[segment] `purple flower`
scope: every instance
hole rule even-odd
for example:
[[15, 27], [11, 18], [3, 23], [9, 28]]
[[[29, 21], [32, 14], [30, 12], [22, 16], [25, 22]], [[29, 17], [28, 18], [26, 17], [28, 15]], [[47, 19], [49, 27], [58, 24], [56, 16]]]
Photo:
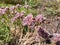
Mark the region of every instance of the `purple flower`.
[[16, 5], [17, 9], [18, 8], [22, 6], [19, 4]]
[[29, 25], [31, 24], [33, 20], [31, 19], [33, 19], [33, 15], [32, 14], [28, 14], [26, 17], [25, 16], [22, 23], [24, 25], [22, 26]]
[[45, 18], [42, 14], [40, 14], [36, 16], [35, 19], [36, 21], [41, 22], [46, 19]]
[[3, 9], [0, 8], [0, 15], [1, 15], [5, 14], [6, 10], [5, 8]]
[[11, 20], [11, 22], [14, 22], [17, 18], [18, 17], [13, 17]]
[[11, 6], [9, 9], [12, 11], [15, 10], [15, 6]]
[[33, 19], [30, 25], [29, 26], [30, 29], [33, 30], [34, 30], [34, 28], [36, 24], [36, 22], [34, 18]]
[[5, 14], [6, 10], [6, 8], [4, 9], [2, 9], [2, 14]]
[[21, 11], [20, 13], [20, 17], [22, 17], [25, 13], [25, 11]]
[[60, 41], [60, 34], [56, 33], [54, 33], [52, 38], [53, 42], [54, 40], [55, 42]]
[[10, 20], [13, 22], [20, 16], [18, 12], [17, 12], [13, 18]]
[[22, 12], [18, 13], [20, 12], [16, 12], [15, 16], [10, 20], [13, 22], [18, 18], [19, 18], [23, 17], [24, 13]]

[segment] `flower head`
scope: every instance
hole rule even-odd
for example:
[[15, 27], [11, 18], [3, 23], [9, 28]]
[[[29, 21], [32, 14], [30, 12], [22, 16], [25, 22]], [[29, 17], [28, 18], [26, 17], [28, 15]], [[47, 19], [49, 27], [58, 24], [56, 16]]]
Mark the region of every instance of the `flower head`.
[[19, 4], [16, 5], [17, 9], [18, 8], [22, 6]]
[[36, 16], [35, 19], [37, 21], [41, 22], [46, 19], [45, 18], [42, 14], [41, 14], [40, 14]]
[[20, 13], [20, 17], [22, 17], [25, 13], [25, 11], [21, 11]]
[[30, 25], [32, 21], [33, 17], [33, 15], [32, 14], [28, 14], [25, 18], [24, 16], [23, 23], [22, 21], [23, 26], [28, 25]]
[[22, 12], [18, 13], [20, 12], [16, 12], [15, 16], [10, 20], [13, 22], [17, 19], [23, 17], [24, 13]]
[[11, 11], [15, 10], [15, 6], [12, 6], [9, 8], [10, 10]]
[[1, 15], [5, 14], [6, 10], [5, 8], [3, 9], [0, 8], [0, 15]]
[[52, 39], [54, 40], [52, 41], [58, 42], [56, 41], [60, 41], [60, 34], [56, 33], [54, 33]]

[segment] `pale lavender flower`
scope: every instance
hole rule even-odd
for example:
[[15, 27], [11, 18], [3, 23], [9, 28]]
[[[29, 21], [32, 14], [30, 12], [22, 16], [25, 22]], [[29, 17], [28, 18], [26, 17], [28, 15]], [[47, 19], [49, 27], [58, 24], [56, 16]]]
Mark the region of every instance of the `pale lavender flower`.
[[14, 13], [16, 7], [15, 6], [11, 6], [9, 9], [11, 13]]
[[33, 20], [31, 19], [33, 19], [33, 15], [32, 14], [28, 14], [26, 17], [25, 16], [22, 23], [24, 25], [22, 26], [29, 25], [31, 24]]
[[16, 5], [17, 9], [18, 8], [22, 6], [19, 4]]
[[5, 14], [6, 12], [6, 8], [4, 9], [2, 9], [2, 14]]
[[17, 12], [13, 18], [10, 20], [13, 22], [20, 16], [18, 12]]
[[19, 12], [21, 13], [17, 12], [15, 16], [16, 17], [24, 17], [22, 16], [26, 13], [24, 12]]
[[20, 13], [18, 11], [15, 15], [15, 17], [19, 17], [20, 15]]
[[15, 10], [15, 6], [11, 6], [9, 9], [12, 11]]
[[11, 22], [14, 22], [17, 18], [18, 17], [13, 17], [11, 20]]
[[24, 17], [23, 16], [25, 13], [25, 11], [21, 11], [20, 13], [20, 17]]
[[36, 24], [35, 18], [34, 17], [30, 25], [29, 26], [30, 29], [33, 30], [34, 30], [34, 28]]
[[46, 19], [42, 14], [40, 14], [36, 16], [35, 19], [36, 21], [41, 22]]
[[52, 40], [56, 42], [59, 41], [60, 41], [60, 34], [56, 33], [53, 33], [53, 35]]
[[3, 9], [0, 8], [0, 15], [1, 15], [5, 14], [6, 10], [5, 8]]
[[[17, 19], [23, 17], [24, 13], [22, 12], [18, 13], [20, 12], [16, 12], [15, 16], [10, 20], [13, 22]], [[23, 14], [22, 15], [22, 13], [23, 13]]]

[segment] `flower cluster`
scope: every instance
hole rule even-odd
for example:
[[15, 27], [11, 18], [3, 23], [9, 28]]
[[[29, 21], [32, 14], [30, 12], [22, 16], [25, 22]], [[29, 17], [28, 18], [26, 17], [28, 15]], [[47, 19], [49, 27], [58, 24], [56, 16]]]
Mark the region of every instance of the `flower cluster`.
[[13, 22], [18, 18], [19, 18], [23, 17], [25, 12], [16, 12], [15, 16], [12, 18], [11, 19], [12, 23]]
[[[17, 4], [17, 5], [14, 6], [11, 6], [11, 7], [0, 8], [0, 15], [6, 14], [7, 16], [4, 15], [6, 17], [7, 20], [10, 19], [11, 22], [11, 25], [13, 23], [15, 24], [14, 22], [16, 21], [18, 21], [18, 23], [21, 22], [20, 24], [22, 24], [24, 28], [25, 27], [26, 28], [26, 27], [30, 29], [26, 29], [27, 30], [31, 29], [31, 30], [34, 30], [36, 26], [40, 25], [42, 22], [47, 19], [42, 14], [39, 14], [35, 16], [33, 15], [33, 13], [30, 12], [30, 13], [27, 13], [24, 11], [24, 9], [29, 9], [30, 7], [29, 5], [24, 5], [24, 9], [22, 8], [23, 10], [18, 11], [18, 9], [20, 9], [20, 8], [22, 5]], [[38, 35], [41, 36], [44, 38], [48, 37], [49, 34], [47, 32], [44, 32], [44, 30], [43, 29], [39, 27], [39, 29], [37, 29], [38, 27], [36, 29], [38, 31]], [[17, 8], [18, 8], [18, 9]], [[10, 15], [10, 16], [9, 15]], [[9, 16], [9, 17], [8, 16]], [[21, 19], [21, 20], [20, 20]]]
[[60, 34], [56, 33], [53, 33], [53, 35], [52, 39], [56, 42], [60, 41]]
[[33, 19], [33, 15], [32, 14], [28, 14], [25, 18], [24, 16], [23, 22], [22, 22], [24, 26], [26, 25], [30, 25], [32, 23]]
[[34, 20], [41, 22], [45, 19], [42, 14], [40, 14], [34, 18], [36, 19]]
[[5, 13], [7, 9], [5, 8], [1, 9], [3, 8], [0, 8], [0, 15], [6, 14]]
[[[21, 8], [22, 6], [23, 5], [18, 4], [17, 5], [8, 7], [1, 7], [0, 10], [0, 15], [2, 15], [6, 13], [6, 10], [8, 13], [8, 9], [10, 13], [16, 13], [16, 9]], [[27, 5], [24, 5], [23, 7], [25, 8], [29, 8], [31, 6]]]
[[[19, 19], [19, 18], [22, 19], [22, 24], [23, 26], [29, 26], [30, 28], [34, 28], [36, 25], [39, 25], [41, 22], [43, 22], [46, 18], [42, 14], [39, 14], [34, 17], [32, 13], [27, 13], [27, 14], [25, 13], [25, 11], [23, 10], [21, 11], [21, 10], [19, 12], [17, 11], [19, 8], [21, 8], [22, 5], [18, 4], [14, 6], [10, 6], [10, 7], [4, 7], [4, 8], [0, 8], [0, 15], [7, 14], [7, 17], [10, 18], [11, 21], [12, 22], [14, 23], [16, 19], [16, 20]], [[30, 7], [29, 5], [25, 5], [23, 6], [24, 7], [24, 9], [29, 9]], [[10, 17], [8, 17], [9, 15], [12, 15]], [[28, 15], [26, 16], [26, 15]], [[17, 9], [18, 8], [18, 9]], [[23, 9], [23, 8], [22, 8]], [[6, 16], [5, 16], [6, 17]], [[11, 17], [11, 18], [10, 17]]]
[[45, 18], [42, 14], [41, 16], [40, 14], [35, 17], [34, 18], [32, 14], [28, 14], [27, 16], [23, 18], [23, 23], [24, 27], [26, 25], [31, 25], [32, 23], [36, 24], [37, 22], [41, 22], [45, 20]]

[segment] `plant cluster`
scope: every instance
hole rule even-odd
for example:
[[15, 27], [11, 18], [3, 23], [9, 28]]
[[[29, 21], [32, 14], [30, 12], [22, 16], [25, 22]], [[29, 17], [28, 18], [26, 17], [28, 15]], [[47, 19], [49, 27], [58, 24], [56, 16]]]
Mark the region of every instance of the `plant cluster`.
[[[13, 6], [9, 6], [7, 7], [7, 6], [6, 7], [0, 7], [0, 24], [1, 26], [0, 26], [0, 40], [6, 41], [5, 42], [8, 42], [8, 44], [11, 44], [12, 45], [13, 44], [13, 45], [20, 45], [21, 44], [22, 45], [30, 44], [31, 45], [32, 44], [33, 45], [34, 42], [39, 43], [38, 45], [40, 45], [40, 40], [39, 39], [40, 39], [40, 35], [43, 38], [48, 40], [49, 39], [49, 35], [51, 34], [45, 30], [44, 30], [44, 28], [41, 27], [40, 25], [43, 23], [45, 23], [45, 20], [47, 20], [46, 17], [42, 13], [40, 13], [38, 15], [37, 10], [33, 10], [33, 8], [30, 6], [26, 4], [25, 5], [20, 5], [20, 4], [18, 4]], [[55, 35], [53, 35], [54, 40], [57, 40], [56, 43], [59, 40], [55, 39], [55, 37], [57, 38], [59, 38], [59, 36], [57, 37]], [[55, 37], [54, 36], [55, 36]], [[31, 42], [32, 41], [32, 42]]]

